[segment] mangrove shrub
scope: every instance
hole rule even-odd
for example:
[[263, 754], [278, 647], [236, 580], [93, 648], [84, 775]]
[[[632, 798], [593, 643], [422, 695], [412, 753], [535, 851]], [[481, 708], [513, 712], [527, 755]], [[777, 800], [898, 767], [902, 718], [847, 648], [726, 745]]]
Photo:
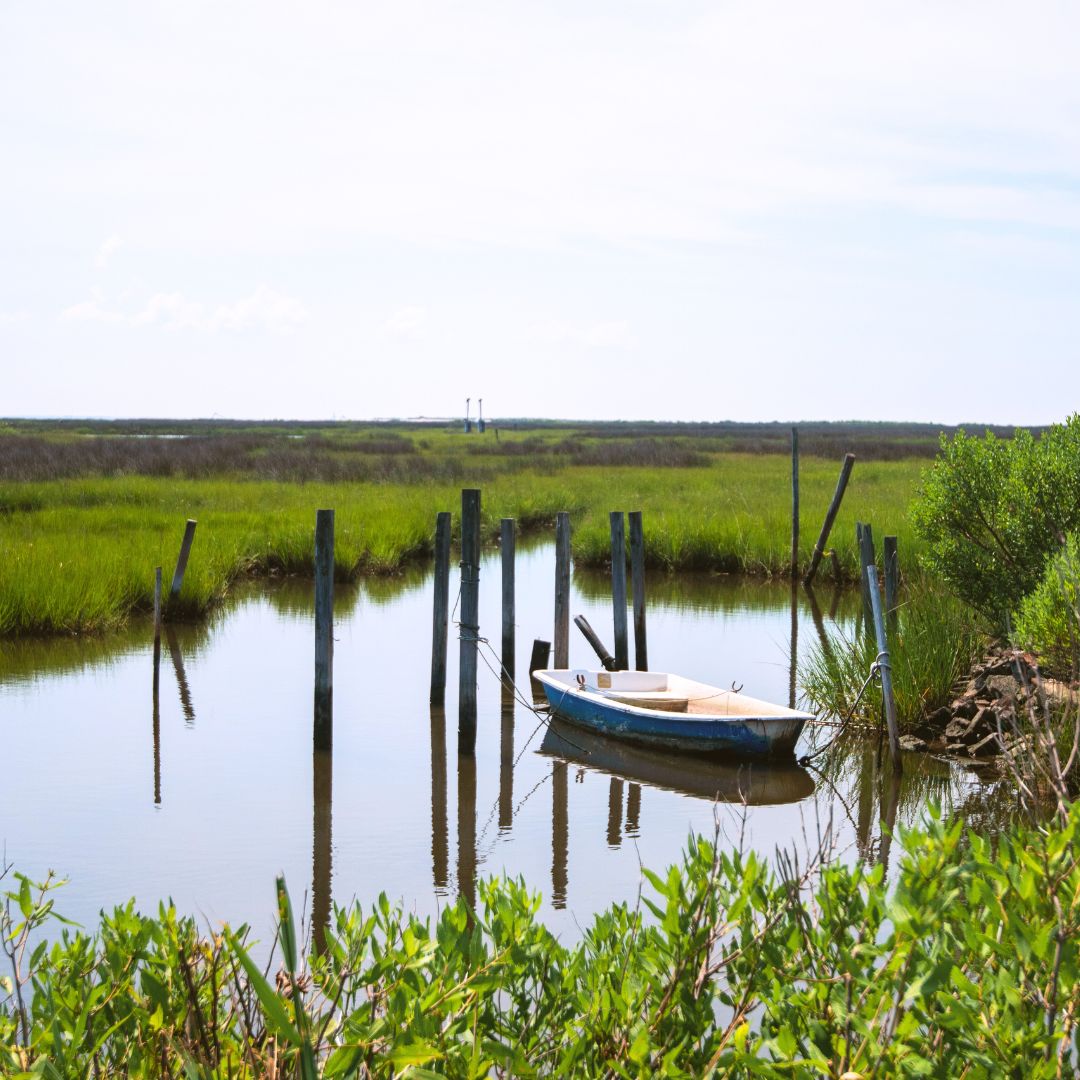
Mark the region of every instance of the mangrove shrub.
[[1043, 666], [1050, 672], [1062, 675], [1074, 675], [1080, 665], [1080, 544], [1080, 534], [1074, 533], [1067, 538], [1066, 545], [1048, 561], [1042, 580], [1022, 602], [1015, 621], [1015, 635], [1020, 645], [1036, 650]]
[[1080, 414], [1074, 414], [1063, 424], [1050, 426], [1038, 440], [1022, 428], [1008, 441], [988, 432], [982, 439], [960, 432], [950, 440], [943, 436], [938, 460], [925, 474], [918, 499], [911, 509], [916, 532], [928, 543], [922, 562], [944, 579], [959, 597], [1003, 627], [1008, 617], [1041, 580], [1048, 557], [1062, 546], [1066, 535], [1080, 527]]

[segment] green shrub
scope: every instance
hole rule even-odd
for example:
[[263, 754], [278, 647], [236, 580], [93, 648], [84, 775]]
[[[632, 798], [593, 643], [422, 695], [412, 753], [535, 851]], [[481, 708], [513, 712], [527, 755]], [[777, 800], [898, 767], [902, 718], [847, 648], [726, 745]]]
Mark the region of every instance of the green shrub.
[[1048, 561], [1042, 580], [1031, 594], [1023, 600], [1015, 621], [1015, 637], [1021, 646], [1032, 649], [1039, 655], [1043, 667], [1050, 672], [1064, 675], [1076, 673], [1080, 659], [1080, 641], [1077, 636], [1080, 625], [1080, 534], [1072, 533], [1062, 549]]
[[[474, 913], [459, 899], [432, 922], [380, 899], [371, 910], [339, 909], [326, 931], [323, 952], [304, 961], [284, 884], [278, 881], [280, 970], [270, 979], [252, 960], [245, 930], [209, 935], [165, 906], [154, 919], [119, 907], [91, 934], [71, 930], [24, 953], [32, 970], [32, 998], [0, 977], [0, 1074], [7, 1076], [256, 1077], [682, 1077], [1055, 1077], [1072, 1074], [1080, 1000], [1080, 807], [1041, 827], [1013, 828], [992, 842], [940, 821], [901, 836], [902, 853], [891, 889], [885, 887], [882, 867], [829, 861], [824, 847], [803, 861], [781, 857], [774, 871], [760, 858], [693, 838], [681, 866], [653, 875], [640, 909], [618, 904], [597, 915], [578, 944], [561, 943], [537, 918], [538, 898], [516, 881], [487, 882]], [[10, 956], [49, 915], [50, 892], [19, 877], [0, 919]]]
[[1003, 440], [988, 432], [983, 439], [959, 433], [951, 441], [943, 438], [939, 458], [924, 475], [920, 494], [911, 511], [913, 526], [928, 546], [922, 556], [924, 565], [941, 576], [961, 599], [992, 618], [999, 627], [1041, 580], [1047, 558], [1060, 547], [1066, 534], [1080, 528], [1080, 414], [1074, 414], [1063, 424], [1050, 426], [1037, 441], [1028, 431], [1018, 430], [1012, 440]]

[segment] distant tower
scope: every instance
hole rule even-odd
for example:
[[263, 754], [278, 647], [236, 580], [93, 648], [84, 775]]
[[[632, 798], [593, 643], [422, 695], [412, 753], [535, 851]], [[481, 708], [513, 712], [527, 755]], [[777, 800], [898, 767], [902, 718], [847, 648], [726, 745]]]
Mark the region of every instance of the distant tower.
[[478, 399], [479, 408], [478, 431], [482, 435], [485, 431], [485, 423], [482, 414], [482, 399]]
[[472, 423], [470, 417], [470, 410], [471, 398], [466, 398], [466, 414], [464, 430], [467, 435], [472, 432]]

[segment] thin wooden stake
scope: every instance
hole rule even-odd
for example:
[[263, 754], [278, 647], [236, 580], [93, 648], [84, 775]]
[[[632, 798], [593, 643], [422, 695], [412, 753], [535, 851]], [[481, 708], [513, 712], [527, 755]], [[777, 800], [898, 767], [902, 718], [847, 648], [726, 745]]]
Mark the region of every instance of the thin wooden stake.
[[645, 576], [642, 511], [631, 511], [628, 516], [629, 524], [635, 651], [635, 669], [640, 670], [648, 670], [646, 623]]
[[314, 750], [328, 751], [332, 749], [333, 713], [332, 708], [334, 535], [334, 511], [330, 509], [317, 510], [315, 537], [315, 677], [314, 700]]
[[898, 727], [892, 680], [890, 659], [879, 591], [878, 571], [875, 565], [868, 565], [864, 570], [863, 575], [871, 601], [872, 615], [878, 651], [877, 661], [880, 670], [890, 749], [894, 772], [900, 772], [902, 768], [899, 743]]
[[462, 493], [461, 584], [461, 618], [459, 626], [459, 694], [458, 749], [459, 755], [472, 755], [475, 750], [477, 703], [477, 658], [479, 627], [478, 616], [479, 594], [481, 493], [477, 489], [464, 489]]
[[515, 555], [516, 548], [515, 523], [513, 518], [502, 518], [500, 528], [501, 568], [502, 572], [502, 641], [501, 662], [506, 676], [512, 680], [515, 673]]
[[836, 489], [829, 507], [818, 539], [812, 554], [810, 564], [804, 579], [804, 584], [810, 584], [815, 576], [820, 561], [824, 554], [829, 535], [842, 501], [855, 461], [855, 454], [847, 454], [844, 459]]
[[799, 452], [798, 431], [796, 427], [792, 427], [791, 431], [792, 477], [792, 531], [790, 572], [793, 583], [798, 575], [799, 519]]
[[170, 597], [176, 597], [180, 594], [197, 524], [196, 520], [188, 518], [186, 525], [170, 590]]
[[433, 704], [442, 704], [445, 699], [449, 605], [450, 548], [451, 544], [451, 514], [447, 511], [437, 513], [435, 540], [435, 557], [434, 580], [431, 678], [429, 701]]
[[896, 536], [884, 536], [883, 543], [884, 581], [885, 591], [885, 611], [887, 618], [895, 619], [899, 581], [898, 545]]
[[864, 604], [864, 613], [868, 632], [873, 625], [873, 621], [870, 592], [865, 571], [868, 566], [876, 566], [876, 558], [872, 527], [869, 523], [858, 523], [857, 530], [857, 540], [859, 547], [859, 559], [861, 571], [862, 593]]
[[569, 512], [557, 513], [556, 524], [555, 612], [554, 629], [554, 669], [565, 669], [569, 667], [570, 580], [571, 533]]
[[615, 663], [618, 670], [625, 670], [629, 668], [628, 651], [627, 597], [625, 519], [623, 511], [613, 511], [609, 513], [612, 566], [612, 594], [614, 633]]

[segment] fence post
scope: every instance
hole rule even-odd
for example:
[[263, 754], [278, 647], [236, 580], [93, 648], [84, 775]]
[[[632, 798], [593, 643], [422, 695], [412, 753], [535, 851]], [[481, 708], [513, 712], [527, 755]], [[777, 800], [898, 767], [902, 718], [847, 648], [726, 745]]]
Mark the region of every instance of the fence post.
[[317, 510], [315, 538], [315, 658], [314, 717], [314, 749], [328, 751], [332, 749], [333, 588], [334, 562], [334, 509]]
[[845, 455], [836, 489], [830, 504], [818, 539], [812, 554], [810, 564], [804, 579], [804, 584], [810, 584], [814, 577], [821, 559], [825, 552], [825, 546], [841, 504], [855, 461], [855, 455], [850, 453]]
[[629, 515], [630, 548], [635, 650], [635, 666], [637, 670], [648, 670], [646, 627], [646, 616], [643, 527], [642, 511], [631, 511]]
[[502, 518], [500, 529], [500, 538], [502, 581], [502, 639], [501, 662], [505, 677], [513, 679], [515, 672], [515, 560], [516, 547], [515, 521], [511, 518]]
[[799, 450], [798, 431], [796, 427], [792, 427], [791, 432], [792, 476], [792, 528], [790, 573], [793, 583], [796, 579], [798, 574], [799, 518]]
[[875, 630], [888, 734], [894, 772], [900, 772], [902, 768], [895, 701], [893, 694], [890, 659], [884, 622], [882, 614], [877, 569], [875, 565], [871, 564], [864, 568], [863, 577], [867, 585], [872, 611], [873, 626]]
[[481, 494], [478, 489], [464, 489], [462, 493], [461, 538], [461, 618], [459, 628], [460, 655], [459, 666], [459, 697], [458, 752], [463, 755], [473, 755], [475, 747], [477, 703], [478, 604]]
[[569, 667], [570, 577], [570, 564], [571, 534], [569, 513], [564, 511], [557, 514], [556, 523], [555, 613], [554, 634], [554, 669], [565, 669]]
[[449, 574], [451, 535], [451, 512], [439, 512], [436, 521], [432, 648], [431, 679], [429, 700], [431, 704], [442, 704], [445, 699], [449, 602]]
[[618, 670], [627, 670], [629, 666], [628, 653], [627, 596], [625, 520], [623, 511], [612, 511], [609, 515], [612, 565], [612, 596], [613, 610], [615, 663]]
[[864, 613], [868, 630], [873, 626], [873, 621], [870, 592], [867, 576], [865, 572], [868, 566], [876, 566], [876, 558], [872, 527], [869, 523], [857, 523], [857, 533], [858, 555], [864, 607]]
[[197, 521], [192, 519], [188, 519], [186, 525], [170, 590], [170, 597], [179, 597], [194, 537]]

